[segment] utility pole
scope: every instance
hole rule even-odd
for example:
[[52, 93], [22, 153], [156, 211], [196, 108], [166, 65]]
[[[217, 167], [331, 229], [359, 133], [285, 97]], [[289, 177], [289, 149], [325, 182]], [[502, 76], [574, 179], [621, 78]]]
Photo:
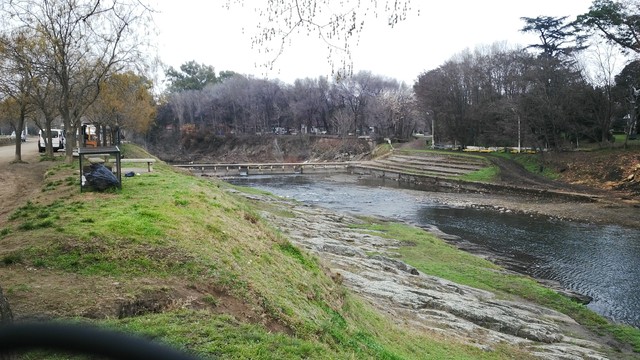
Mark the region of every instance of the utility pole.
[[432, 111], [431, 110], [427, 110], [427, 115], [430, 115], [432, 126], [431, 132], [432, 138], [432, 149], [435, 149], [435, 143], [436, 145], [435, 138], [435, 117]]
[[521, 118], [519, 114], [517, 114], [518, 124], [518, 153], [521, 153]]

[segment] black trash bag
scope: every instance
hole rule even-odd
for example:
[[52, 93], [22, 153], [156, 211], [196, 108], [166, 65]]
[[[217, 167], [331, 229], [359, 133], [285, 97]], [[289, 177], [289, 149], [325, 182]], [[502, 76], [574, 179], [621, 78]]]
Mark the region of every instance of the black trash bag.
[[102, 164], [97, 163], [95, 164], [91, 164], [90, 169], [91, 169], [90, 173], [86, 175], [86, 179], [89, 185], [95, 189], [101, 191], [103, 191], [111, 187], [118, 187], [119, 185], [118, 179], [116, 177], [111, 171]]

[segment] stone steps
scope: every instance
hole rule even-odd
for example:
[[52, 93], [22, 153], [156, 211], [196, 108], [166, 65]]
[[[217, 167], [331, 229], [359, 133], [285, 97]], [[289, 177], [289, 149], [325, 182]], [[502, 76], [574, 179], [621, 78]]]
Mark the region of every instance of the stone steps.
[[454, 169], [476, 171], [487, 166], [487, 163], [466, 163], [462, 161], [453, 161], [448, 159], [436, 160], [431, 159], [425, 160], [393, 156], [386, 159], [375, 160], [378, 162], [385, 163], [393, 163], [405, 165], [409, 167], [416, 167], [416, 168], [433, 166], [436, 167], [442, 167]]
[[407, 166], [403, 164], [389, 163], [382, 161], [372, 161], [374, 162], [361, 163], [358, 167], [382, 171], [386, 171], [398, 173], [403, 173], [422, 176], [451, 177], [460, 176], [470, 172], [471, 171], [444, 167], [430, 166], [423, 166], [415, 167]]
[[378, 159], [358, 164], [357, 167], [364, 169], [369, 169], [379, 171], [387, 171], [402, 174], [406, 174], [431, 177], [444, 177], [449, 178], [461, 176], [484, 168], [490, 166], [489, 162], [479, 158], [435, 153], [419, 153], [417, 154], [393, 154], [385, 158]]
[[460, 156], [432, 155], [425, 155], [419, 156], [415, 155], [393, 154], [387, 158], [397, 159], [403, 161], [408, 161], [442, 163], [462, 165], [483, 167], [487, 165], [488, 162], [484, 159], [477, 158], [471, 157]]

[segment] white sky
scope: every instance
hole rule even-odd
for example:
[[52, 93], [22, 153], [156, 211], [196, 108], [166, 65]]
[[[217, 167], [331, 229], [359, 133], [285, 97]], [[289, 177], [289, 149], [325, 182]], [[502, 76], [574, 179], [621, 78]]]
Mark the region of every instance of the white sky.
[[[361, 35], [360, 42], [353, 50], [354, 71], [367, 70], [374, 74], [393, 78], [412, 84], [422, 72], [434, 69], [456, 54], [468, 48], [504, 41], [514, 45], [526, 45], [538, 42], [536, 36], [523, 34], [518, 31], [524, 25], [520, 17], [553, 16], [568, 16], [572, 20], [578, 15], [587, 12], [593, 0], [536, 0], [532, 1], [512, 0], [412, 0], [412, 11], [407, 20], [392, 29], [387, 26], [384, 17], [368, 22]], [[267, 72], [259, 66], [266, 59], [255, 49], [251, 49], [251, 40], [256, 24], [256, 17], [252, 0], [245, 0], [245, 7], [237, 6], [229, 10], [223, 8], [223, 0], [157, 0], [156, 26], [160, 32], [158, 42], [160, 59], [164, 64], [178, 68], [182, 64], [191, 60], [214, 67], [216, 71], [229, 70], [262, 78], [279, 79], [290, 84], [296, 79], [331, 74], [331, 69], [326, 60], [328, 53], [325, 45], [315, 36], [296, 35], [275, 64], [273, 71]]]

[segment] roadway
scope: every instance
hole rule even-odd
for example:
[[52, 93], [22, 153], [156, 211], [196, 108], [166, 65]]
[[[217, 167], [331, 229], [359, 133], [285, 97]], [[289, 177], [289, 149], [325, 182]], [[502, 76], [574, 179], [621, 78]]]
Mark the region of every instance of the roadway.
[[[22, 161], [30, 161], [33, 159], [35, 159], [38, 154], [37, 141], [37, 137], [29, 137], [26, 142], [22, 143], [21, 149]], [[15, 158], [15, 143], [11, 143], [0, 146], [0, 162], [5, 163], [13, 161]]]

